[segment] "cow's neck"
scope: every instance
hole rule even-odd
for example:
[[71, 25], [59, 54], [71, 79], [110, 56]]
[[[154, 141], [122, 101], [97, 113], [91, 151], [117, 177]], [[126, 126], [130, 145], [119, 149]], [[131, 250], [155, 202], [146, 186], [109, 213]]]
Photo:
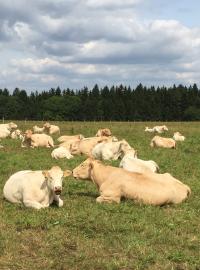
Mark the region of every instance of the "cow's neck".
[[93, 163], [93, 168], [91, 170], [91, 177], [92, 181], [96, 184], [99, 189], [101, 185], [106, 181], [107, 177], [107, 169], [105, 165], [98, 163]]

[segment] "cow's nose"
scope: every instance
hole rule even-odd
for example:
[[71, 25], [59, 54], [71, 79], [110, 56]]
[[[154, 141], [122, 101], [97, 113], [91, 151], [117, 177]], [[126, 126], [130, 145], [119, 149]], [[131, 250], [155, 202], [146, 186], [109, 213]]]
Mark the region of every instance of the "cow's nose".
[[63, 189], [59, 186], [55, 186], [55, 191], [61, 191]]

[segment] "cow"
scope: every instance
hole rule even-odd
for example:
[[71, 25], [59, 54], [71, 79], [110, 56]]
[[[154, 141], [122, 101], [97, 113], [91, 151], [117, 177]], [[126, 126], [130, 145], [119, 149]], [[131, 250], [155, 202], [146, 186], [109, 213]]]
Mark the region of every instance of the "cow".
[[101, 142], [106, 141], [115, 141], [118, 139], [115, 137], [110, 137], [102, 136], [100, 137], [93, 137], [85, 138], [81, 140], [80, 141], [80, 142], [73, 143], [71, 146], [71, 153], [74, 154], [84, 154], [91, 157], [92, 155], [92, 150], [95, 145]]
[[6, 128], [1, 128], [0, 131], [0, 137], [1, 139], [9, 137], [11, 133], [10, 130], [9, 130]]
[[112, 135], [111, 131], [109, 130], [111, 129], [105, 128], [103, 129], [99, 129], [96, 134], [95, 136], [99, 137], [103, 136], [107, 136], [108, 137]]
[[166, 138], [158, 136], [154, 136], [152, 140], [151, 141], [150, 146], [153, 147], [157, 147], [170, 148], [175, 149], [176, 147], [176, 141], [174, 139], [170, 138]]
[[37, 134], [40, 134], [45, 132], [45, 128], [43, 127], [41, 128], [36, 125], [34, 126], [33, 127], [33, 132]]
[[54, 134], [58, 133], [59, 135], [60, 133], [60, 128], [59, 127], [55, 125], [51, 125], [50, 123], [46, 122], [43, 126], [46, 132], [51, 135]]
[[106, 160], [117, 160], [118, 158], [123, 156], [126, 151], [131, 149], [131, 147], [128, 143], [127, 141], [123, 140], [116, 142], [103, 142], [96, 144], [92, 150], [92, 156], [97, 159]]
[[63, 143], [69, 140], [78, 139], [80, 140], [84, 138], [85, 137], [81, 134], [77, 134], [79, 135], [71, 135], [67, 136], [69, 135], [64, 135], [60, 137], [56, 140], [58, 140], [58, 142]]
[[33, 134], [31, 130], [26, 130], [24, 137], [22, 141], [22, 147], [26, 147], [29, 146], [33, 148], [36, 147], [48, 147], [46, 148], [54, 147], [54, 143], [52, 137], [46, 134]]
[[161, 133], [165, 132], [163, 131], [168, 131], [168, 129], [166, 125], [161, 125], [163, 126], [157, 126], [153, 127], [154, 132]]
[[18, 127], [17, 124], [13, 123], [14, 122], [10, 122], [6, 124], [0, 124], [0, 130], [5, 128], [11, 131], [12, 129], [16, 129]]
[[137, 158], [137, 151], [134, 150], [130, 150], [126, 151], [126, 152], [120, 163], [119, 167], [132, 172], [142, 173], [149, 172], [153, 172], [155, 173], [159, 171], [159, 167], [155, 161], [149, 160], [148, 161], [140, 159]]
[[12, 139], [21, 139], [22, 141], [23, 137], [22, 132], [18, 129], [16, 129], [16, 130], [12, 132], [10, 136], [11, 136]]
[[184, 141], [185, 140], [185, 136], [184, 136], [179, 132], [175, 132], [173, 136], [173, 139], [176, 141]]
[[70, 151], [64, 147], [61, 146], [53, 150], [51, 154], [52, 158], [58, 159], [65, 158], [69, 159], [73, 158], [73, 155], [71, 155]]
[[191, 193], [190, 187], [184, 184], [178, 180], [168, 173], [162, 174], [150, 173], [136, 173], [127, 171], [123, 169], [105, 165], [100, 161], [89, 158], [82, 163], [72, 171], [74, 179], [91, 180], [99, 188], [100, 196], [96, 198], [97, 203], [107, 202], [111, 203], [112, 202], [120, 203], [122, 197], [134, 200], [141, 202], [145, 204], [156, 205], [160, 206], [173, 203], [176, 204], [183, 202]]
[[12, 175], [10, 177], [6, 182], [3, 189], [3, 195], [5, 199], [12, 203], [23, 203], [27, 207], [38, 209], [49, 207], [49, 206], [54, 200], [60, 208], [63, 206], [63, 201], [59, 198], [62, 190], [62, 178], [71, 175], [71, 171], [67, 170], [63, 172], [60, 167], [54, 166], [49, 170], [39, 171], [24, 170], [26, 171], [19, 171]]
[[154, 132], [154, 128], [145, 127], [145, 132], [148, 132], [153, 133]]

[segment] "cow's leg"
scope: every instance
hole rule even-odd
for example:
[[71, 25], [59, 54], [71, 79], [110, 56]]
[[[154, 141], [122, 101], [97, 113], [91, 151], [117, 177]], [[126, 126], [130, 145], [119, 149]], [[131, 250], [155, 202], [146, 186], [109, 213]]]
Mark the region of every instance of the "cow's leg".
[[35, 201], [28, 200], [24, 200], [23, 202], [26, 207], [31, 207], [32, 208], [39, 209], [44, 208], [50, 206], [48, 205], [43, 205]]
[[103, 184], [100, 189], [100, 196], [96, 198], [96, 201], [99, 203], [105, 202], [110, 203], [114, 202], [119, 203], [120, 203], [121, 197], [120, 190], [113, 190], [111, 186], [106, 186], [105, 188]]
[[59, 195], [54, 195], [54, 201], [56, 201], [56, 202], [58, 206], [58, 207], [62, 207], [63, 205], [63, 200], [61, 200]]
[[115, 203], [120, 203], [120, 197], [116, 197], [115, 195], [115, 197], [102, 195], [96, 198], [96, 202], [101, 203], [105, 202], [108, 203], [117, 202]]

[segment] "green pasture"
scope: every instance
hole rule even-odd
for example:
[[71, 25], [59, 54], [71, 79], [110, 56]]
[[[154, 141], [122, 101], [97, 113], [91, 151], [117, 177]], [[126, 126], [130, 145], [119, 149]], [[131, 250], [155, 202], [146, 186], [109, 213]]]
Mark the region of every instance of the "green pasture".
[[[125, 200], [118, 204], [97, 204], [95, 199], [98, 195], [98, 191], [92, 182], [87, 181], [75, 180], [71, 177], [65, 180], [62, 196], [65, 205], [61, 208], [53, 205], [47, 209], [37, 210], [26, 208], [22, 205], [14, 205], [4, 200], [2, 196], [3, 186], [10, 175], [20, 170], [34, 170], [49, 169], [53, 165], [58, 165], [63, 169], [73, 169], [84, 160], [85, 156], [77, 156], [70, 160], [53, 160], [50, 154], [53, 149], [31, 149], [21, 148], [19, 140], [4, 139], [0, 142], [5, 148], [0, 150], [0, 270], [47, 270], [51, 269], [60, 270], [166, 270], [200, 269], [200, 122], [175, 123], [165, 123], [170, 130], [163, 136], [172, 137], [174, 131], [179, 131], [186, 136], [186, 141], [177, 143], [177, 149], [152, 149], [149, 145], [153, 135], [144, 132], [145, 125], [150, 127], [159, 123], [117, 122], [53, 122], [61, 127], [61, 135], [82, 134], [86, 136], [94, 136], [98, 128], [108, 127], [116, 137], [126, 139], [138, 152], [138, 156], [143, 159], [151, 159], [158, 163], [161, 173], [168, 172], [191, 187], [192, 193], [189, 199], [182, 204], [159, 207], [143, 205], [130, 200]], [[23, 131], [37, 124], [41, 126], [43, 122], [30, 122], [16, 122]], [[118, 167], [119, 161], [105, 162]]]

